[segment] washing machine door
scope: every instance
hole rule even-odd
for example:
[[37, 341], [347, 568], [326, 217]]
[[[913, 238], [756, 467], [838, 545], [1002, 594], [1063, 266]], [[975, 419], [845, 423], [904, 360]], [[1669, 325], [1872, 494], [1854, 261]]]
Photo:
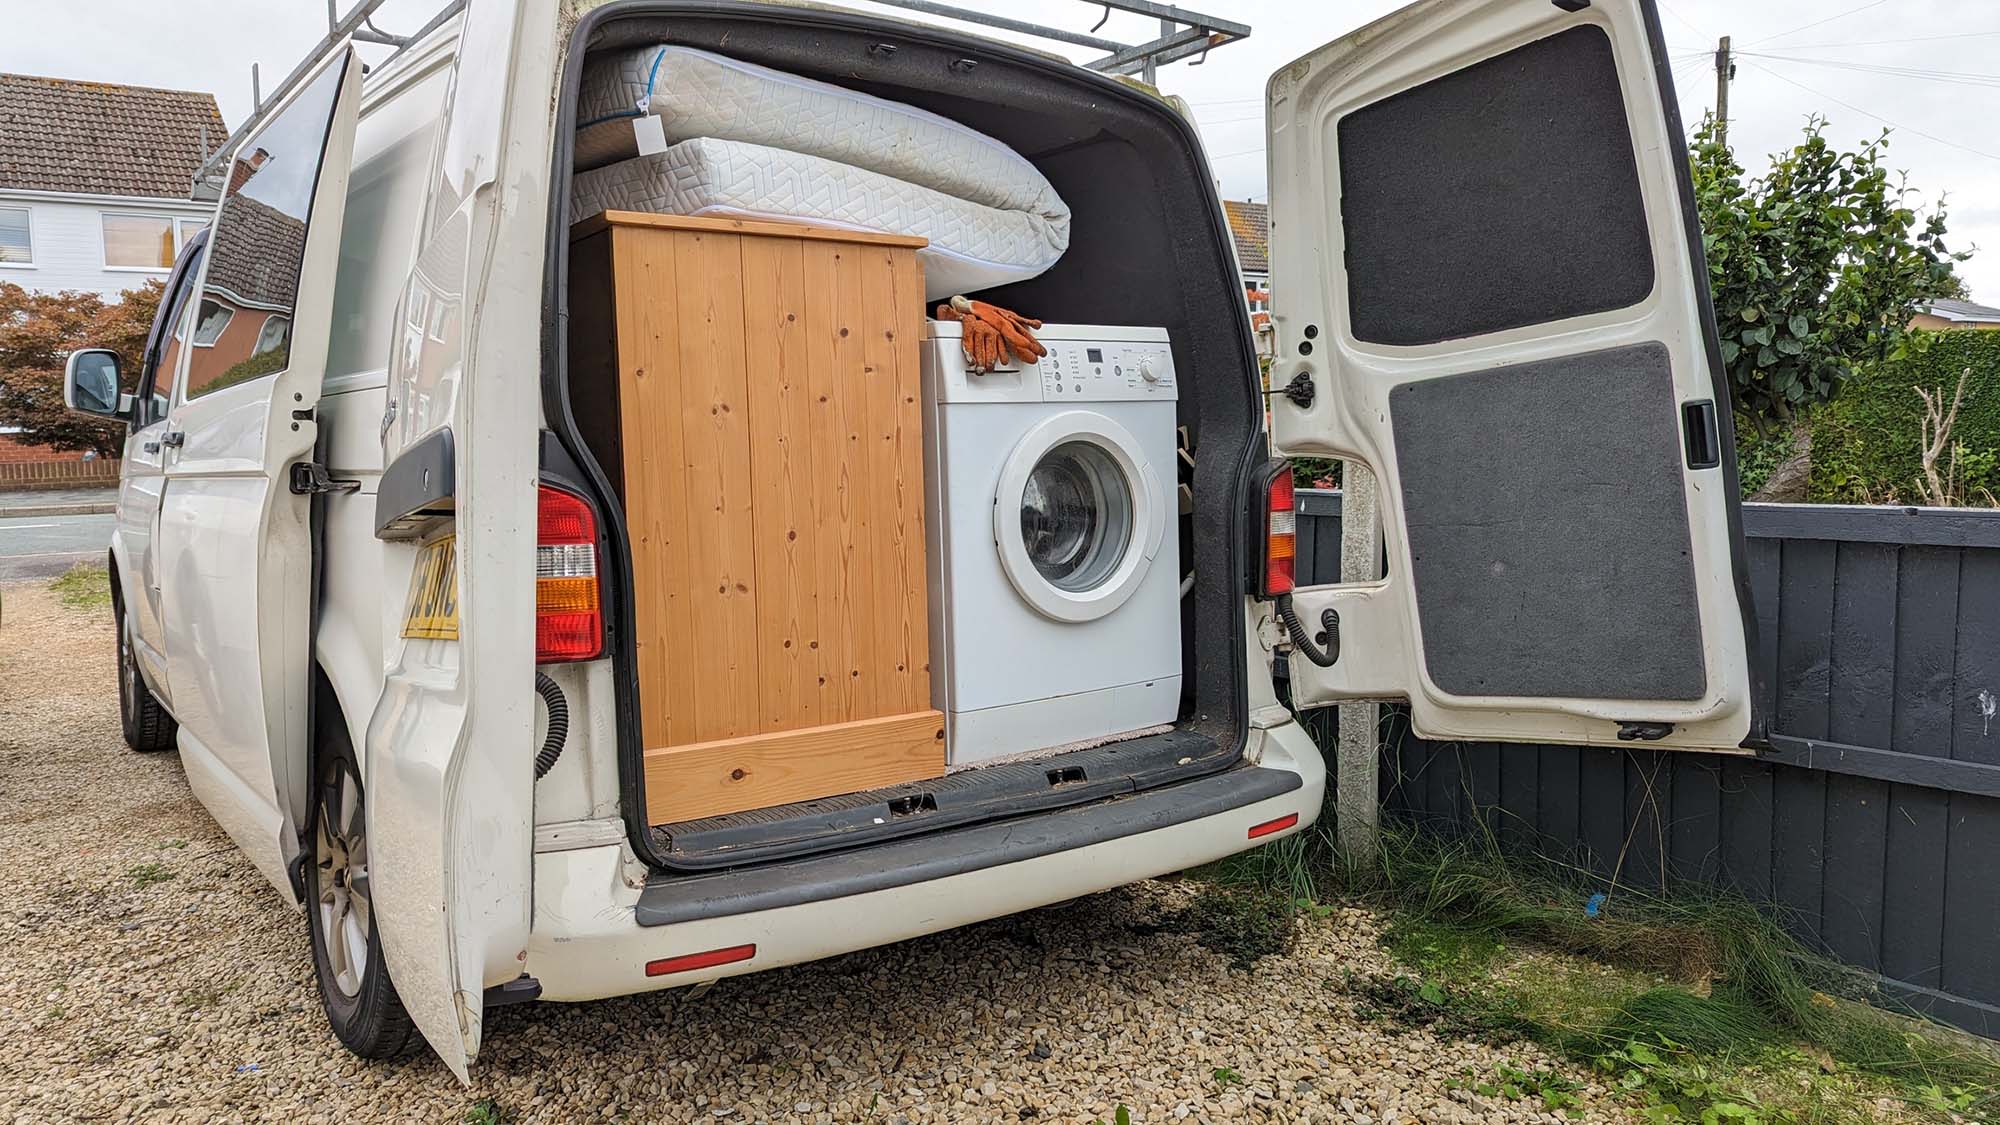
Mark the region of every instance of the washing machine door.
[[994, 536], [1004, 571], [1020, 596], [1040, 614], [1062, 623], [1096, 620], [1118, 609], [1142, 583], [1157, 553], [1168, 521], [1165, 492], [1132, 434], [1114, 419], [1093, 411], [1075, 409], [1044, 418], [1024, 435], [1003, 466], [994, 502]]

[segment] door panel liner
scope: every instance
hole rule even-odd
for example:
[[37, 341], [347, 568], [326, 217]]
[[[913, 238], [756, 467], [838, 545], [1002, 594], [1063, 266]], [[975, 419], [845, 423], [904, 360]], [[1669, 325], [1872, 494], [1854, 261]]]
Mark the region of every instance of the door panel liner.
[[966, 770], [939, 778], [815, 800], [656, 826], [651, 840], [664, 868], [681, 871], [708, 871], [859, 847], [994, 819], [1037, 813], [1104, 800], [1216, 772], [1236, 757], [1207, 734], [1178, 730], [1063, 754]]
[[735, 871], [688, 875], [654, 872], [635, 907], [635, 921], [642, 926], [669, 925], [811, 903], [899, 887], [1044, 856], [1172, 826], [1234, 810], [1298, 790], [1304, 784], [1300, 774], [1243, 763], [1225, 771], [1095, 804], [892, 842], [878, 847], [829, 854]]

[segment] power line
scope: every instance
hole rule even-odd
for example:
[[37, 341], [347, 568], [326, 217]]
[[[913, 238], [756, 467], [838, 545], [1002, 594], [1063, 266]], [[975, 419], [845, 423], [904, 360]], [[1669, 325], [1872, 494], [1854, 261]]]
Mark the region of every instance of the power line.
[[1895, 45], [1986, 37], [2000, 36], [2000, 30], [1957, 34], [1881, 40], [1788, 45], [1782, 49], [1789, 50], [1822, 49]]
[[1820, 59], [1760, 52], [1743, 51], [1738, 53], [1746, 56], [1874, 74], [1902, 77], [1980, 87], [2000, 87], [2000, 75], [1970, 72], [1953, 72], [1840, 60]]
[[1869, 0], [1869, 2], [1828, 17], [1774, 35], [1761, 38], [1745, 46], [1753, 46], [1788, 36], [1844, 18], [1889, 2], [1889, 0]]
[[1849, 103], [1791, 78], [1759, 63], [1752, 62], [1747, 64], [1769, 75], [1814, 95], [1878, 121], [1893, 128], [1957, 149], [1994, 160], [2000, 161], [2000, 155], [1955, 142], [1894, 121], [1874, 112]]
[[1694, 24], [1669, 5], [1662, 0], [1660, 6], [1663, 11], [1699, 36], [1704, 39], [1711, 38], [1708, 34]]

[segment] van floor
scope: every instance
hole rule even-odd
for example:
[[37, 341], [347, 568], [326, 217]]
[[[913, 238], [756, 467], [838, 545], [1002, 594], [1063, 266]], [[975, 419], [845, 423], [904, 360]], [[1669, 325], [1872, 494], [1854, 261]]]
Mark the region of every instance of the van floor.
[[963, 770], [945, 776], [863, 792], [655, 826], [652, 844], [668, 869], [693, 872], [743, 866], [880, 843], [920, 833], [1087, 804], [1213, 773], [1236, 756], [1211, 736], [1187, 730], [1172, 731], [1045, 757]]

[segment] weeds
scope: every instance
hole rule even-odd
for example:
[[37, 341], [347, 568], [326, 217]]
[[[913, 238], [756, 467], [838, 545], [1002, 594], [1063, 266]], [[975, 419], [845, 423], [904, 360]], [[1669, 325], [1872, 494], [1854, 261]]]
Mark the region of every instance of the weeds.
[[1213, 1083], [1220, 1088], [1225, 1088], [1231, 1085], [1239, 1085], [1245, 1082], [1244, 1077], [1237, 1071], [1232, 1068], [1224, 1066], [1213, 1069], [1212, 1074]]
[[505, 1112], [496, 1099], [486, 1098], [474, 1103], [465, 1112], [463, 1120], [467, 1125], [499, 1125], [506, 1120]]
[[162, 865], [157, 863], [141, 863], [128, 868], [126, 874], [137, 887], [143, 888], [167, 881], [173, 878], [173, 873]]
[[[1374, 870], [1344, 868], [1334, 860], [1329, 836], [1304, 836], [1295, 855], [1227, 866], [1222, 875], [1288, 893], [1307, 881], [1318, 895], [1337, 893], [1377, 906], [1390, 916], [1383, 944], [1420, 974], [1345, 981], [1363, 1015], [1459, 1036], [1532, 1039], [1596, 1069], [1640, 1103], [1650, 1120], [1758, 1123], [1867, 1120], [1853, 1109], [1860, 1092], [1891, 1093], [1913, 1106], [1975, 1118], [2000, 1105], [2000, 1057], [1927, 1025], [1868, 1005], [1875, 997], [1865, 976], [1811, 953], [1750, 902], [1700, 885], [1675, 886], [1669, 894], [1613, 886], [1592, 913], [1585, 902], [1607, 888], [1579, 866], [1543, 857], [1504, 856], [1490, 836], [1455, 841], [1390, 828]], [[1509, 1082], [1497, 1076], [1477, 1082], [1508, 1096]]]
[[108, 606], [112, 600], [106, 567], [85, 563], [79, 563], [49, 583], [49, 589], [57, 594], [62, 605], [77, 609], [93, 609]]

